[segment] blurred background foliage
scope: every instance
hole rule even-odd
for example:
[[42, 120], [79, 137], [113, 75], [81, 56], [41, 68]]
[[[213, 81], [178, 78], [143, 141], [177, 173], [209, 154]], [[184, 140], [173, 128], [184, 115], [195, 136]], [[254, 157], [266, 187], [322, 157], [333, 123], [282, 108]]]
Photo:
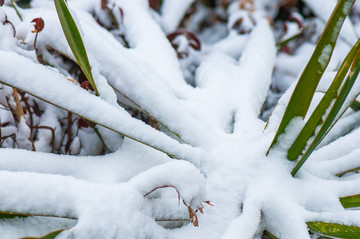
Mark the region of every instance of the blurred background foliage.
[[18, 0], [17, 3], [19, 6], [24, 7], [29, 7], [29, 4], [31, 0]]

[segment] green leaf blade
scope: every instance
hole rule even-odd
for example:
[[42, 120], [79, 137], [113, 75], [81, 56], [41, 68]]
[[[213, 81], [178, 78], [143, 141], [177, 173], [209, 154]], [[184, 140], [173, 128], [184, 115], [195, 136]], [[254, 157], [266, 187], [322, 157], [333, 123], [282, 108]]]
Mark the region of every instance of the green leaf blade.
[[287, 158], [291, 161], [296, 160], [299, 156], [305, 147], [307, 142], [315, 133], [316, 128], [322, 124], [322, 118], [325, 114], [331, 103], [331, 102], [337, 98], [339, 89], [345, 78], [353, 61], [357, 54], [360, 49], [360, 39], [354, 46], [350, 51], [342, 63], [333, 81], [318, 105], [302, 129], [297, 137], [289, 148]]
[[0, 219], [5, 219], [20, 218], [24, 218], [29, 216], [31, 215], [19, 213], [9, 212], [0, 211]]
[[98, 96], [99, 94], [91, 71], [91, 67], [89, 61], [83, 41], [81, 35], [71, 14], [64, 0], [54, 0], [55, 5], [56, 9], [61, 25], [70, 48], [74, 55], [81, 69], [85, 75], [87, 79], [95, 91]]
[[353, 109], [351, 110], [358, 111], [360, 110], [360, 102], [359, 102], [355, 100], [351, 105], [350, 107]]
[[[355, 82], [360, 71], [360, 48], [355, 57], [351, 66], [350, 71], [344, 84], [334, 103], [322, 125], [319, 131], [315, 136], [305, 153], [301, 156], [299, 161], [292, 171], [291, 173], [294, 177], [296, 174], [311, 154], [320, 143], [334, 125], [344, 111], [339, 114], [340, 111], [344, 104], [347, 97]], [[350, 107], [350, 104], [345, 107], [347, 108]]]
[[318, 42], [313, 54], [299, 79], [294, 91], [287, 106], [278, 129], [269, 149], [270, 150], [277, 142], [279, 135], [283, 133], [290, 122], [294, 118], [300, 116], [304, 118], [307, 112], [314, 94], [317, 86], [330, 60], [341, 27], [355, 0], [339, 0]]
[[51, 232], [48, 234], [41, 237], [26, 237], [20, 239], [53, 239], [57, 237], [60, 233], [66, 230], [68, 230], [68, 228], [64, 228], [66, 229], [62, 229], [55, 231]]
[[354, 168], [347, 170], [341, 172], [336, 174], [337, 177], [340, 177], [346, 174], [351, 172], [355, 172], [360, 170], [360, 167], [355, 167], [357, 168]]
[[334, 223], [330, 223], [315, 221], [317, 222], [307, 222], [307, 225], [309, 229], [318, 233], [328, 236], [336, 237], [341, 238], [360, 238], [360, 228], [355, 226], [351, 226]]
[[356, 194], [358, 195], [355, 195], [344, 197], [339, 198], [340, 201], [344, 208], [351, 208], [360, 207], [360, 194]]

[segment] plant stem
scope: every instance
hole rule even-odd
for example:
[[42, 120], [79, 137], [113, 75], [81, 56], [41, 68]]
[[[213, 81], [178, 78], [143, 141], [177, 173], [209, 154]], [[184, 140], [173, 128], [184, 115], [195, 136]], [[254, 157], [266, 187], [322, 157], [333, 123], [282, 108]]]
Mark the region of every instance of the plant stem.
[[21, 21], [23, 21], [23, 19], [19, 11], [18, 10], [16, 3], [15, 4], [14, 0], [11, 0], [11, 4], [15, 11]]

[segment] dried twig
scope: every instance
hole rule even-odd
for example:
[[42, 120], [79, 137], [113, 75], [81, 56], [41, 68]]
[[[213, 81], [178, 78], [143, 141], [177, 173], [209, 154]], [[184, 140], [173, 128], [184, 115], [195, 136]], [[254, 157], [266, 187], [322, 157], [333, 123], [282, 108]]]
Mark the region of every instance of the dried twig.
[[[187, 204], [184, 200], [182, 200], [183, 204], [188, 208], [189, 216], [189, 218], [192, 224], [196, 227], [198, 227], [199, 226], [197, 214], [198, 211], [203, 214], [203, 210], [204, 206], [202, 204], [195, 210], [188, 205]], [[162, 185], [164, 186], [160, 186], [153, 189], [149, 192], [145, 194], [144, 195], [145, 198], [147, 196], [158, 189], [165, 188], [174, 188], [176, 191], [178, 195], [178, 199], [180, 203], [181, 194], [180, 193], [176, 187], [171, 185]], [[203, 202], [212, 206], [214, 206], [208, 201]]]
[[70, 112], [68, 112], [67, 121], [67, 142], [65, 146], [65, 153], [68, 153], [69, 152], [71, 143], [73, 139], [72, 128], [73, 122], [72, 117], [72, 113]]
[[163, 188], [167, 188], [171, 187], [169, 188], [174, 188], [176, 191], [178, 195], [178, 200], [180, 203], [180, 193], [176, 187], [171, 185], [163, 185], [165, 186], [160, 186], [153, 189], [149, 192], [145, 194], [144, 193], [144, 197], [148, 196], [148, 195], [157, 190]]
[[[31, 132], [31, 130], [26, 121], [26, 120], [23, 109], [21, 105], [21, 104], [18, 92], [16, 88], [13, 88], [12, 99], [13, 102], [11, 104], [8, 97], [6, 97], [8, 105], [10, 110], [13, 115], [15, 122], [16, 122], [18, 126], [23, 118], [25, 123]], [[32, 149], [32, 151], [36, 151], [35, 147], [31, 133], [28, 139], [30, 141]]]
[[49, 126], [44, 126], [34, 125], [36, 126], [31, 126], [31, 128], [40, 129], [47, 129], [51, 131], [52, 135], [52, 137], [50, 142], [51, 148], [52, 146], [51, 153], [55, 152], [54, 151], [55, 145], [55, 129]]

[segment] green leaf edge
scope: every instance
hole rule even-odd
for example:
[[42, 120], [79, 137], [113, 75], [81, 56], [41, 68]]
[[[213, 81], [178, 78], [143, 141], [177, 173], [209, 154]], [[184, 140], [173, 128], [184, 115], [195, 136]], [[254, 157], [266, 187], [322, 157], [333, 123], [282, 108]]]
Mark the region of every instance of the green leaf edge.
[[341, 238], [360, 238], [360, 228], [355, 226], [351, 226], [335, 223], [331, 223], [316, 221], [312, 222], [308, 222], [306, 223], [309, 229], [318, 233], [328, 236], [336, 237]]
[[81, 35], [71, 14], [64, 0], [54, 0], [55, 6], [64, 34], [72, 52], [74, 55], [81, 69], [97, 95], [99, 95], [91, 70], [91, 67], [89, 61], [83, 41]]
[[12, 212], [8, 212], [0, 211], [0, 219], [7, 219], [18, 218], [22, 218], [32, 216], [28, 214], [16, 213]]
[[277, 239], [277, 237], [268, 231], [266, 230], [264, 230], [263, 233], [264, 236], [265, 234], [268, 238], [273, 239]]
[[56, 238], [59, 234], [66, 230], [69, 230], [69, 228], [65, 228], [63, 229], [57, 230], [49, 233], [43, 236], [39, 237], [25, 237], [19, 239], [52, 239]]
[[0, 211], [0, 219], [9, 219], [19, 217], [23, 218], [26, 217], [48, 217], [57, 218], [68, 219], [77, 220], [77, 218], [68, 216], [64, 216], [54, 215], [44, 214], [26, 213], [15, 212], [5, 211]]
[[21, 21], [23, 21], [23, 19], [18, 9], [17, 4], [13, 1], [15, 0], [12, 0], [10, 1], [12, 6], [20, 20]]
[[344, 208], [351, 208], [360, 207], [360, 194], [355, 195], [349, 196], [339, 198], [340, 202]]
[[278, 50], [282, 50], [280, 49], [285, 46], [290, 42], [296, 39], [302, 35], [303, 35], [305, 31], [310, 27], [308, 26], [306, 26], [302, 28], [301, 27], [300, 31], [293, 35], [288, 38], [285, 39], [276, 43], [276, 45], [278, 49]]
[[357, 111], [359, 111], [360, 109], [360, 102], [355, 100], [351, 105], [352, 106], [350, 106], [352, 110]]
[[354, 168], [344, 171], [341, 172], [336, 174], [335, 176], [340, 177], [341, 177], [346, 174], [351, 172], [355, 172], [360, 170], [360, 167], [355, 167], [357, 168]]

